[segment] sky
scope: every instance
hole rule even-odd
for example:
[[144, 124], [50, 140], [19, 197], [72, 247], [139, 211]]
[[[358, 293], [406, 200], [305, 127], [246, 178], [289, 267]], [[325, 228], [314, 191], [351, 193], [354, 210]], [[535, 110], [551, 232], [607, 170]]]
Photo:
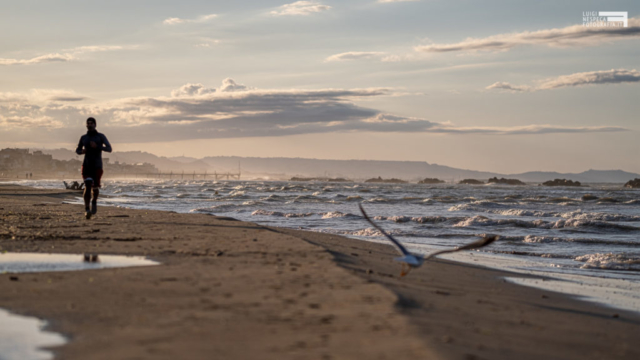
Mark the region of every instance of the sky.
[[[511, 173], [535, 170], [577, 172], [592, 169], [619, 169], [638, 173], [640, 94], [640, 1], [447, 1], [443, 0], [263, 1], [37, 1], [21, 0], [0, 3], [0, 32], [10, 35], [0, 39], [0, 147], [74, 148], [90, 115], [97, 119], [99, 131], [107, 136], [116, 151], [140, 150], [163, 156], [215, 156], [220, 155], [423, 161], [467, 169]], [[586, 18], [600, 11], [627, 11], [629, 23], [584, 24]]]

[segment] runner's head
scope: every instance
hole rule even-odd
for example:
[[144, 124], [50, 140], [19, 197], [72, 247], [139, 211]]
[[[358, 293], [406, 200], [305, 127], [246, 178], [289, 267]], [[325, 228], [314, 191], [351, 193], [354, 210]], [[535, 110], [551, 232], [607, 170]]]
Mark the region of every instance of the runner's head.
[[97, 124], [95, 118], [91, 117], [89, 117], [86, 121], [86, 126], [88, 131], [95, 131], [96, 129]]

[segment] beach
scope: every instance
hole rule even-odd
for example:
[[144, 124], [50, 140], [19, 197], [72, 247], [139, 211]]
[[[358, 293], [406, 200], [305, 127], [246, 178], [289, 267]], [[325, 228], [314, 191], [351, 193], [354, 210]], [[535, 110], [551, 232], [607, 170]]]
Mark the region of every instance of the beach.
[[96, 217], [85, 221], [82, 206], [61, 203], [76, 196], [77, 192], [26, 188], [5, 184], [0, 187], [1, 206], [0, 252], [77, 253], [112, 254], [145, 256], [162, 264], [156, 266], [45, 273], [0, 274], [0, 308], [48, 320], [50, 330], [63, 334], [70, 341], [54, 350], [57, 359], [440, 359], [640, 359], [640, 314], [577, 300], [567, 295], [507, 283], [503, 278], [527, 276], [437, 259], [401, 278], [393, 247], [334, 235], [265, 226], [207, 214], [187, 214], [164, 211], [101, 207]]

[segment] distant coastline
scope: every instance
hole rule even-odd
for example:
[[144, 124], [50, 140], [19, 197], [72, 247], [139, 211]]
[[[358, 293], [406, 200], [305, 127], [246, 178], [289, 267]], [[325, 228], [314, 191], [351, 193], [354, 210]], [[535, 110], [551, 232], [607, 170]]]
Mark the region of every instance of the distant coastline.
[[[541, 183], [556, 179], [585, 183], [625, 183], [636, 178], [640, 178], [640, 174], [619, 170], [589, 170], [578, 173], [566, 173], [542, 171], [532, 171], [515, 174], [507, 174], [461, 169], [418, 161], [341, 160], [332, 160], [293, 158], [268, 158], [229, 156], [206, 157], [199, 159], [188, 157], [162, 157], [146, 152], [134, 151], [116, 152], [104, 155], [112, 169], [106, 169], [105, 179], [118, 174], [125, 178], [134, 177], [136, 173], [171, 172], [178, 173], [209, 172], [242, 172], [244, 180], [288, 180], [293, 177], [301, 178], [344, 179], [357, 181], [380, 177], [388, 179], [394, 178], [410, 182], [417, 182], [426, 178], [436, 178], [448, 183], [457, 183], [465, 179], [476, 179], [484, 182], [493, 177], [519, 180], [526, 183]], [[81, 157], [68, 149], [21, 149], [28, 151], [51, 155], [53, 160], [75, 163], [71, 168], [67, 166], [66, 172], [71, 175], [78, 174]], [[24, 179], [24, 170], [19, 170], [11, 177], [20, 176]], [[2, 159], [0, 155], [0, 170], [2, 170]]]

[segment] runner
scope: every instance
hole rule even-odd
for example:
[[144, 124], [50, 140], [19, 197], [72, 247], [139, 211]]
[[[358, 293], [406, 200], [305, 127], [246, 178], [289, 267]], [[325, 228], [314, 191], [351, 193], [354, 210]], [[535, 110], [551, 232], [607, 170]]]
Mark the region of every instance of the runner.
[[96, 128], [97, 124], [95, 118], [89, 117], [86, 121], [87, 133], [80, 138], [76, 152], [78, 155], [85, 154], [81, 172], [85, 183], [84, 195], [85, 209], [85, 215], [86, 219], [90, 219], [97, 211], [97, 200], [99, 195], [100, 181], [103, 173], [102, 154], [103, 151], [112, 152], [112, 147], [104, 134], [97, 132]]

